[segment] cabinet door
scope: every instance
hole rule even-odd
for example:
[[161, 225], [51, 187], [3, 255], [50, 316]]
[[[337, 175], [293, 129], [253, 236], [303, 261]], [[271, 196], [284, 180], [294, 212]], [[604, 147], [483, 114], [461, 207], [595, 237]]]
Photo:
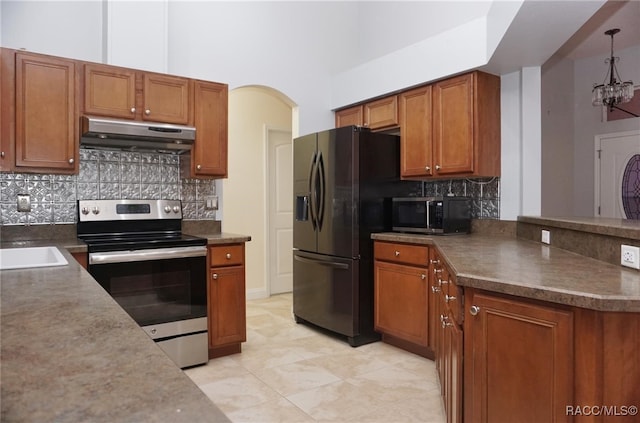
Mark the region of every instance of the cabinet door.
[[9, 49], [0, 48], [0, 171], [8, 171], [13, 170], [14, 164], [14, 148], [15, 142], [14, 138], [15, 120], [15, 64], [14, 51]]
[[474, 74], [466, 74], [433, 84], [433, 118], [434, 166], [437, 175], [462, 174], [474, 172]]
[[242, 342], [246, 341], [246, 311], [245, 288], [245, 270], [243, 266], [233, 266], [222, 268], [211, 268], [209, 278], [209, 301], [208, 308], [209, 330], [209, 339], [210, 347], [215, 347], [223, 345]]
[[189, 83], [189, 79], [158, 74], [146, 73], [143, 76], [143, 108], [142, 119], [157, 122], [181, 124], [189, 124], [189, 114], [191, 105]]
[[473, 292], [466, 307], [473, 306], [480, 308], [476, 315], [465, 315], [464, 339], [465, 373], [464, 413], [466, 422], [491, 422], [516, 421], [524, 423], [551, 422], [564, 422], [572, 419], [566, 414], [566, 406], [573, 404], [573, 313], [563, 309]]
[[194, 81], [194, 105], [195, 125], [197, 129], [195, 143], [191, 158], [191, 174], [195, 177], [204, 176], [227, 177], [227, 152], [228, 132], [227, 121], [228, 99], [228, 88], [226, 84], [222, 84], [200, 81]]
[[371, 102], [364, 105], [364, 126], [368, 127], [373, 130], [378, 129], [393, 127], [398, 125], [398, 105], [397, 96], [394, 95]]
[[76, 65], [74, 61], [25, 53], [16, 53], [16, 128], [15, 163], [17, 168], [47, 169], [53, 172], [66, 173], [78, 172], [78, 140], [76, 94]]
[[136, 118], [136, 72], [129, 69], [115, 67], [96, 64], [85, 64], [84, 69], [84, 113], [90, 115], [104, 116], [117, 118], [132, 119]]
[[335, 126], [336, 128], [353, 125], [362, 126], [364, 122], [363, 117], [363, 106], [356, 106], [341, 110], [335, 112]]
[[432, 86], [426, 86], [405, 92], [399, 95], [401, 147], [401, 177], [408, 177], [433, 176], [432, 143]]
[[447, 412], [447, 423], [462, 423], [462, 411], [463, 405], [462, 401], [463, 379], [463, 333], [461, 329], [457, 324], [453, 323], [454, 317], [449, 315], [449, 325], [446, 329], [448, 333], [447, 337], [448, 341], [447, 382], [447, 399], [448, 403]]
[[428, 297], [427, 293], [428, 285], [428, 269], [383, 262], [375, 260], [374, 271], [374, 313], [375, 329], [379, 331], [411, 342], [426, 347], [428, 343], [428, 328], [427, 324], [428, 310]]

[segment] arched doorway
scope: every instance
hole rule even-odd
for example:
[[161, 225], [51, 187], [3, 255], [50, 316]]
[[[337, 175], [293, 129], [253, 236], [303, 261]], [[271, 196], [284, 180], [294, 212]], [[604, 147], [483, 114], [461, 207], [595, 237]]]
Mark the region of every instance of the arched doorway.
[[269, 87], [259, 86], [245, 86], [231, 90], [229, 94], [229, 117], [228, 156], [229, 177], [222, 182], [222, 232], [250, 235], [252, 239], [246, 246], [245, 254], [247, 298], [252, 299], [268, 297], [271, 293], [286, 292], [286, 265], [291, 262], [291, 246], [287, 244], [287, 225], [292, 226], [292, 218], [286, 216], [287, 208], [292, 209], [292, 197], [287, 195], [287, 178], [291, 164], [291, 141], [297, 115], [295, 103], [282, 93]]

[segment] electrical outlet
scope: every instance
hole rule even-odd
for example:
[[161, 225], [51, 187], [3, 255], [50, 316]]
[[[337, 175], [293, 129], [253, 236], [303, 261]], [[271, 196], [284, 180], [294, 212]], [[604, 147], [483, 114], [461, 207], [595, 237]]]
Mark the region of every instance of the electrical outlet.
[[18, 194], [17, 197], [17, 211], [22, 212], [29, 212], [31, 211], [31, 207], [30, 196], [29, 194]]
[[546, 230], [542, 230], [541, 233], [541, 242], [546, 244], [550, 244], [550, 231]]
[[621, 265], [624, 266], [633, 268], [640, 269], [640, 247], [625, 245], [621, 245]]

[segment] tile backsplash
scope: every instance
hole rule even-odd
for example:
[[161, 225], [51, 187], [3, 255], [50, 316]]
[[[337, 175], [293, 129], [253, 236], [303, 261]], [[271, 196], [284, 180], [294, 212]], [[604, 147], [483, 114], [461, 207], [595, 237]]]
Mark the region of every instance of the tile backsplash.
[[[182, 199], [183, 217], [188, 220], [206, 220], [215, 219], [215, 211], [204, 209], [204, 196], [216, 195], [215, 181], [184, 178], [180, 178], [180, 156], [168, 154], [138, 153], [104, 150], [80, 149], [80, 170], [78, 175], [60, 175], [9, 173], [0, 173], [0, 225], [7, 225], [77, 223], [77, 200], [94, 199]], [[31, 212], [17, 212], [17, 198], [18, 194], [30, 194]]]
[[455, 179], [450, 180], [446, 180], [423, 182], [423, 196], [444, 196], [451, 195], [468, 197], [472, 198], [472, 218], [477, 219], [500, 219], [500, 178], [495, 177], [491, 178]]

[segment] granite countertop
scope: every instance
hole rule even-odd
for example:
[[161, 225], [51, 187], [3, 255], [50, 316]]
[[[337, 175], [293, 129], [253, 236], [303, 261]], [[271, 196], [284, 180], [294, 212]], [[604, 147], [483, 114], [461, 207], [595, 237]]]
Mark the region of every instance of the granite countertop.
[[527, 216], [518, 216], [518, 222], [531, 223], [545, 226], [578, 231], [640, 240], [640, 220], [593, 217], [549, 217]]
[[0, 383], [2, 421], [54, 421], [58, 422], [99, 421], [191, 422], [198, 421], [230, 421], [74, 259], [64, 247], [83, 249], [82, 241], [71, 240], [3, 243], [3, 247], [58, 245], [69, 264], [65, 266], [0, 271], [2, 356], [2, 376]]
[[435, 245], [451, 269], [456, 275], [458, 285], [518, 296], [602, 311], [640, 312], [640, 272], [632, 269], [627, 269], [536, 242], [507, 237], [494, 237], [481, 235], [428, 236], [394, 233], [381, 233], [371, 235], [374, 240]]

